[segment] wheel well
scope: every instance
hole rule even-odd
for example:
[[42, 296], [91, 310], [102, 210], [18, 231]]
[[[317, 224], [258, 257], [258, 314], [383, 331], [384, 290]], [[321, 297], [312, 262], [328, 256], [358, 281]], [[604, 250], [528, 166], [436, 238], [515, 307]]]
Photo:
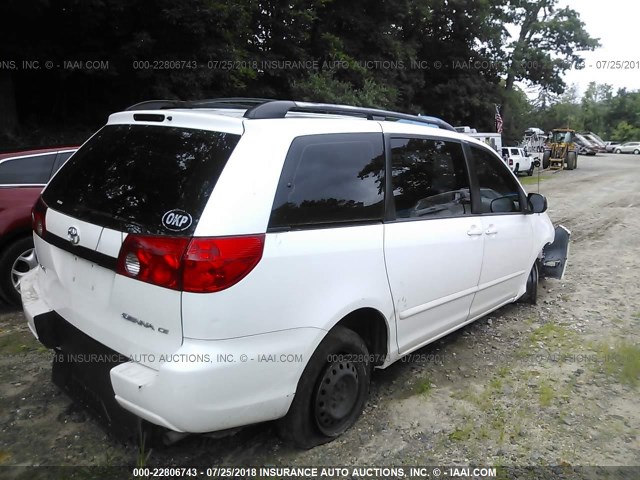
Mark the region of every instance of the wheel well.
[[336, 326], [340, 326], [351, 329], [362, 338], [367, 346], [369, 353], [373, 355], [373, 366], [380, 365], [383, 363], [388, 353], [388, 326], [382, 313], [372, 308], [361, 308], [345, 316]]
[[6, 249], [10, 245], [24, 238], [31, 237], [32, 231], [28, 229], [23, 230], [15, 230], [9, 235], [0, 239], [0, 253]]

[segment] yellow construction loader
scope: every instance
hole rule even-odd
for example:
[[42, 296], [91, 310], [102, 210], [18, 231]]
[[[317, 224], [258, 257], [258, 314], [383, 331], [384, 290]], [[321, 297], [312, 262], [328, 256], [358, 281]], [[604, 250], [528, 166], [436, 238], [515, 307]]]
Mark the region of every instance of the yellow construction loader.
[[575, 141], [575, 130], [566, 128], [553, 129], [546, 143], [543, 155], [542, 164], [543, 168], [574, 170], [577, 166], [577, 147]]

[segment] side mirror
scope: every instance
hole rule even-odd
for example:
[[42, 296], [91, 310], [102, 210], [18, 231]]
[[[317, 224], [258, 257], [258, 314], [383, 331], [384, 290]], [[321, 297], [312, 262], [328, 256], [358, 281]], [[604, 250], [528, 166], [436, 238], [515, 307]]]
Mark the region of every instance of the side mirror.
[[537, 193], [530, 193], [528, 196], [528, 200], [529, 208], [530, 212], [535, 213], [544, 213], [547, 209], [547, 201], [545, 197]]

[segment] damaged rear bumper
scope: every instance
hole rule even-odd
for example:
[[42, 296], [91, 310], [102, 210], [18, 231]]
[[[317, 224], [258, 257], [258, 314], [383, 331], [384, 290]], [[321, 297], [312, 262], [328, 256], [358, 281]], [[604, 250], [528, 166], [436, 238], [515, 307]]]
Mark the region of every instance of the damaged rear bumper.
[[571, 232], [565, 226], [559, 225], [555, 227], [555, 237], [553, 242], [545, 246], [543, 250], [543, 255], [541, 263], [540, 277], [550, 278], [563, 279], [568, 260]]

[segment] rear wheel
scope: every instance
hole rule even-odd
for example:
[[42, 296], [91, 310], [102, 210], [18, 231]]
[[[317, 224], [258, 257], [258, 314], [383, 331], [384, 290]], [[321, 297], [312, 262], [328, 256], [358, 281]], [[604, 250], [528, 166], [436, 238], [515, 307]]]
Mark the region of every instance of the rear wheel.
[[527, 175], [529, 176], [532, 176], [534, 172], [535, 166], [532, 162], [530, 169], [527, 171]]
[[551, 153], [548, 149], [547, 151], [544, 151], [543, 155], [542, 164], [542, 168], [545, 169], [549, 168], [550, 164], [550, 159]]
[[0, 292], [3, 298], [8, 302], [17, 306], [21, 305], [20, 288], [20, 281], [25, 274], [37, 266], [37, 262], [32, 239], [27, 237], [18, 240], [7, 247], [0, 258]]
[[577, 166], [577, 156], [576, 152], [569, 152], [568, 151], [566, 160], [567, 170], [574, 170]]
[[343, 327], [334, 327], [322, 341], [310, 359], [299, 381], [294, 399], [287, 415], [277, 423], [279, 435], [286, 441], [298, 447], [307, 449], [332, 440], [340, 435], [353, 425], [361, 414], [368, 396], [370, 377], [369, 353], [365, 343], [360, 336], [351, 330]]
[[640, 154], [640, 150], [639, 149], [635, 149], [633, 153], [637, 155]]

